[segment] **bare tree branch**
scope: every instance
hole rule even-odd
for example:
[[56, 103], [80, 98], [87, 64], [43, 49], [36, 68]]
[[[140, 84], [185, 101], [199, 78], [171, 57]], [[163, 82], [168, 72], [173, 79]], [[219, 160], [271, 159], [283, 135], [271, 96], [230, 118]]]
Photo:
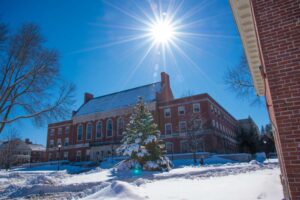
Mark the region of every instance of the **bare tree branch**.
[[46, 120], [56, 119], [56, 120], [64, 118], [70, 115], [71, 107], [74, 103], [73, 98], [73, 94], [75, 89], [75, 85], [63, 82], [59, 75], [58, 53], [54, 50], [44, 47], [44, 40], [40, 33], [39, 28], [35, 25], [31, 24], [27, 24], [23, 26], [14, 34], [7, 35], [7, 26], [0, 24], [0, 44], [4, 47], [0, 53], [0, 115], [0, 133], [2, 132], [6, 124], [11, 124], [18, 120], [28, 118], [32, 118], [37, 125], [41, 125]]
[[237, 97], [243, 99], [247, 99], [250, 103], [250, 105], [260, 105], [262, 104], [262, 100], [260, 96], [255, 95], [256, 93], [255, 89], [249, 69], [247, 61], [245, 55], [243, 54], [240, 62], [236, 67], [232, 68], [228, 68], [228, 69], [224, 77], [224, 81], [228, 88], [235, 93]]

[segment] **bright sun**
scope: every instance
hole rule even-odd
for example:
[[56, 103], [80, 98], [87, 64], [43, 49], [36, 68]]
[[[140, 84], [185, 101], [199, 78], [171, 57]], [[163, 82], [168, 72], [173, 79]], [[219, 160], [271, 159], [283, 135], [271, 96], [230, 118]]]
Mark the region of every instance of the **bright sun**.
[[159, 20], [152, 24], [150, 28], [150, 33], [153, 39], [156, 44], [165, 44], [173, 40], [175, 36], [175, 31], [173, 25], [169, 22], [166, 20]]

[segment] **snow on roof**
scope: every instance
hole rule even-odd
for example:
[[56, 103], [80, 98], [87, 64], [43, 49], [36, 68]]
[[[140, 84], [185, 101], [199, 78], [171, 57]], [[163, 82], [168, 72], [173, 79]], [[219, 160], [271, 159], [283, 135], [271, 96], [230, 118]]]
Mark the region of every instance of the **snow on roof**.
[[28, 147], [33, 151], [46, 151], [46, 149], [43, 145], [35, 144], [28, 144]]
[[135, 105], [138, 99], [138, 97], [143, 97], [145, 102], [150, 103], [148, 102], [152, 102], [156, 100], [156, 93], [161, 91], [161, 82], [151, 84], [127, 90], [98, 97], [92, 99], [85, 104], [82, 105], [78, 110], [75, 115], [76, 116], [84, 115], [92, 113], [103, 112], [117, 109], [122, 108], [129, 106]]

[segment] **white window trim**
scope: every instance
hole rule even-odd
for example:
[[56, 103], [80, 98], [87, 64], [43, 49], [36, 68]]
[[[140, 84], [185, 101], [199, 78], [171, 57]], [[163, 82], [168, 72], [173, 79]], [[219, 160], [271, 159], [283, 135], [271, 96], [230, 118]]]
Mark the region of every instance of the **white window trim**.
[[[170, 118], [171, 116], [171, 109], [169, 108], [165, 108], [164, 111], [164, 117], [166, 118]], [[168, 116], [166, 116], [167, 111], [169, 111], [170, 115]]]
[[[65, 151], [63, 155], [63, 159], [64, 159], [68, 160], [69, 156], [68, 151]], [[65, 155], [66, 155], [66, 156], [65, 157]]]
[[[200, 119], [195, 119], [193, 123], [197, 123], [196, 122], [200, 124], [200, 127], [198, 127], [202, 129], [203, 127], [202, 120]], [[214, 121], [214, 120], [213, 119], [213, 121]]]
[[[81, 141], [83, 140], [83, 126], [84, 125], [80, 124], [77, 126], [77, 129], [76, 133], [77, 133], [76, 137], [77, 141]], [[82, 127], [81, 131], [82, 129], [81, 135], [81, 139], [79, 140], [78, 137], [79, 133], [79, 129], [80, 125]]]
[[[185, 115], [185, 106], [179, 106], [178, 109], [178, 115], [182, 116]], [[181, 109], [179, 108], [184, 108], [182, 109], [183, 113], [183, 114], [180, 113]]]
[[[172, 135], [172, 131], [173, 133], [172, 128], [172, 123], [166, 123], [165, 126], [165, 135]], [[171, 129], [170, 128], [171, 132], [170, 134], [167, 134], [167, 126], [170, 125]]]
[[54, 146], [54, 139], [51, 139], [49, 142], [50, 147], [51, 146]]
[[[108, 119], [106, 122], [106, 137], [109, 138], [113, 137], [113, 120], [112, 119]], [[112, 131], [111, 136], [108, 136], [108, 121], [111, 121], [112, 127]]]
[[183, 152], [183, 144], [187, 143], [185, 144], [187, 144], [187, 152], [189, 152], [188, 145], [188, 141], [186, 140], [181, 140], [180, 143], [180, 151]]
[[62, 135], [62, 128], [58, 128], [58, 134], [59, 136]]
[[[93, 126], [92, 122], [88, 122], [86, 128], [86, 140], [90, 141], [91, 140], [92, 140]], [[88, 128], [90, 124], [92, 128], [91, 129], [91, 137], [89, 139], [87, 138], [88, 134]]]
[[[199, 113], [201, 110], [200, 103], [194, 103], [193, 106], [193, 113]], [[199, 111], [195, 112], [195, 106], [198, 106], [199, 107]]]
[[[64, 140], [64, 146], [67, 146], [69, 145], [69, 137], [66, 137]], [[66, 145], [66, 141], [68, 141], [68, 144]]]
[[[66, 127], [65, 128], [65, 135], [70, 135], [70, 127], [68, 126]], [[67, 134], [67, 128], [69, 130]]]
[[53, 136], [55, 133], [55, 129], [50, 129], [50, 136]]
[[[103, 130], [102, 132], [103, 128], [103, 124], [102, 121], [97, 121], [96, 126], [96, 139], [99, 139], [103, 137]], [[97, 132], [98, 134], [98, 126], [99, 122], [101, 124], [101, 128], [100, 133], [101, 133], [99, 138]]]
[[[179, 132], [182, 133], [186, 133], [187, 131], [187, 125], [186, 121], [179, 121]], [[182, 131], [181, 128], [180, 124], [183, 123], [185, 124], [185, 131]]]
[[171, 147], [171, 152], [174, 152], [174, 143], [172, 142], [166, 142], [166, 150], [169, 150], [167, 149], [168, 145], [171, 145], [172, 149]]

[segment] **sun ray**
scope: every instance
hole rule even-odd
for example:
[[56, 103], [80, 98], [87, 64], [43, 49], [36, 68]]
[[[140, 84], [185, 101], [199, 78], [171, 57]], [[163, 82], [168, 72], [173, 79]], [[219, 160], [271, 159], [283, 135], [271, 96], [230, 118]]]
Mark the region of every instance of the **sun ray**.
[[141, 18], [132, 14], [129, 12], [128, 12], [113, 4], [108, 2], [109, 1], [104, 1], [104, 3], [119, 11], [135, 20], [147, 26], [149, 25], [149, 22], [145, 20], [144, 20]]
[[216, 55], [204, 50], [204, 49], [199, 48], [199, 47], [192, 44], [186, 41], [182, 40], [178, 38], [178, 41], [182, 43], [187, 46], [189, 46], [189, 48], [197, 50], [194, 52], [200, 53], [198, 52], [205, 53], [207, 55], [208, 55], [214, 58], [215, 59], [217, 59], [228, 65], [229, 63], [229, 62], [222, 58]]
[[143, 26], [137, 26], [125, 25], [127, 26], [121, 25], [117, 25], [107, 24], [93, 23], [89, 23], [89, 25], [94, 26], [96, 26], [108, 28], [113, 28], [120, 29], [129, 30], [138, 31], [145, 32], [148, 30]]
[[128, 38], [129, 39], [125, 39], [114, 42], [104, 44], [93, 47], [83, 49], [75, 51], [69, 53], [69, 55], [81, 53], [97, 50], [98, 49], [111, 47], [116, 45], [120, 45], [125, 43], [132, 42], [138, 40], [147, 39], [149, 37], [146, 33], [145, 35], [134, 36], [133, 38], [133, 36]]
[[124, 89], [128, 83], [129, 81], [135, 73], [136, 71], [141, 65], [147, 57], [155, 45], [153, 42], [145, 52], [143, 56], [140, 59], [134, 67], [130, 74], [129, 75], [126, 79], [123, 85], [122, 89]]
[[205, 72], [201, 70], [201, 67], [199, 67], [186, 53], [174, 42], [171, 42], [171, 43], [180, 54], [193, 66], [195, 70], [197, 70], [200, 74], [201, 72], [202, 77], [206, 78], [206, 80], [210, 82], [210, 83], [215, 85], [214, 81], [210, 80], [212, 79], [210, 78], [209, 77]]

